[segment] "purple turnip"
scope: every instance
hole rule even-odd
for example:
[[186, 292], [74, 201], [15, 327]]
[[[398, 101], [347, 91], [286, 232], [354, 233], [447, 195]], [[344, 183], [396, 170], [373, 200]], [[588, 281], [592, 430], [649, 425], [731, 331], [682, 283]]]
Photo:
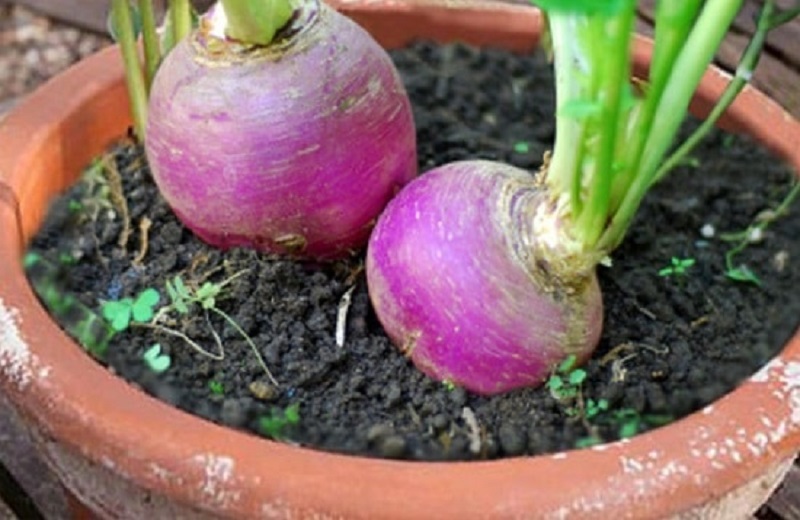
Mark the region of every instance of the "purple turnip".
[[579, 275], [571, 271], [563, 277], [557, 271], [570, 268], [559, 264], [559, 258], [547, 259], [559, 245], [545, 242], [552, 233], [541, 229], [557, 224], [546, 219], [550, 211], [547, 193], [523, 170], [491, 161], [462, 161], [437, 168], [411, 183], [391, 202], [374, 231], [368, 248], [367, 269], [371, 300], [389, 337], [424, 371], [435, 378], [465, 385], [477, 392], [489, 394], [540, 382], [565, 354], [572, 354], [584, 361], [599, 338], [602, 319], [601, 295], [593, 267]]
[[290, 19], [265, 43], [246, 43], [230, 37], [229, 21], [249, 21], [248, 16], [226, 17], [225, 1], [202, 18], [198, 29], [166, 55], [151, 86], [145, 140], [147, 158], [159, 190], [181, 221], [207, 243], [222, 248], [241, 246], [303, 258], [327, 260], [347, 255], [365, 245], [375, 220], [390, 198], [416, 175], [415, 133], [409, 101], [394, 67], [385, 51], [357, 24], [317, 0], [307, 0], [288, 12]]
[[[578, 362], [587, 359], [599, 341], [602, 325], [602, 300], [595, 267], [619, 245], [646, 191], [690, 149], [691, 145], [661, 164], [686, 113], [694, 91], [742, 3], [738, 0], [709, 0], [705, 2], [659, 2], [656, 11], [656, 37], [649, 77], [632, 89], [630, 51], [637, 1], [533, 0], [547, 11], [556, 75], [556, 140], [552, 157], [546, 156], [542, 170], [536, 176], [504, 164], [485, 161], [467, 161], [441, 166], [413, 181], [389, 204], [376, 225], [368, 247], [366, 265], [369, 292], [377, 316], [394, 343], [426, 374], [486, 395], [543, 383], [561, 362], [573, 354]], [[765, 31], [779, 22], [780, 16], [769, 20], [770, 2], [766, 3], [758, 33], [742, 61], [741, 71], [709, 120], [687, 142], [695, 144], [742, 87], [754, 65]]]

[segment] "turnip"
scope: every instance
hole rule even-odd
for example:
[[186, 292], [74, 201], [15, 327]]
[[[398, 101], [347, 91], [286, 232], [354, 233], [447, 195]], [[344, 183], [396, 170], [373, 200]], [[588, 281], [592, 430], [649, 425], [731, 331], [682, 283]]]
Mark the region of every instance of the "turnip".
[[602, 301], [595, 267], [619, 245], [645, 193], [709, 128], [750, 77], [767, 29], [786, 20], [793, 12], [777, 12], [772, 1], [765, 2], [756, 33], [731, 84], [708, 120], [675, 155], [664, 161], [701, 77], [741, 6], [742, 0], [661, 0], [656, 7], [654, 50], [649, 77], [632, 85], [630, 51], [636, 8], [635, 0], [544, 0], [536, 2], [547, 14], [556, 74], [557, 113], [555, 149], [536, 176], [502, 163], [474, 160], [440, 166], [410, 183], [390, 203], [376, 225], [368, 246], [366, 267], [370, 295], [379, 320], [396, 345], [426, 374], [486, 395], [541, 384], [562, 360], [573, 354], [578, 361], [587, 359], [597, 344], [602, 328]]
[[181, 221], [205, 242], [221, 248], [243, 246], [305, 259], [326, 260], [345, 256], [364, 246], [377, 217], [390, 198], [416, 175], [416, 144], [410, 104], [399, 77], [387, 54], [360, 26], [317, 0], [222, 0], [200, 19], [199, 27], [176, 45], [161, 63], [149, 89], [149, 103], [143, 135], [148, 162], [159, 190]]

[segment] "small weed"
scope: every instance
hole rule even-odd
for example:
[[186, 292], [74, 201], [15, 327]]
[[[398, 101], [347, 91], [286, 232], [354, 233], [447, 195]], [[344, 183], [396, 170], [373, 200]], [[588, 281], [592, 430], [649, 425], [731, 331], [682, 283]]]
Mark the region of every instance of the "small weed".
[[672, 257], [671, 260], [670, 265], [659, 270], [657, 275], [664, 277], [680, 277], [685, 275], [690, 267], [692, 267], [696, 262], [694, 258], [686, 258], [682, 259], [677, 257]]
[[253, 341], [250, 337], [231, 316], [217, 307], [216, 303], [225, 286], [246, 271], [242, 271], [219, 283], [206, 281], [198, 288], [192, 287], [185, 283], [181, 277], [177, 276], [166, 282], [166, 289], [171, 301], [167, 306], [162, 307], [152, 321], [157, 328], [167, 333], [181, 338], [200, 353], [217, 360], [224, 360], [224, 349], [219, 334], [212, 329], [212, 333], [217, 344], [218, 353], [213, 353], [208, 351], [182, 333], [160, 325], [159, 322], [162, 317], [173, 311], [182, 316], [187, 316], [197, 307], [206, 314], [206, 321], [208, 322], [208, 312], [216, 314], [228, 323], [245, 341], [251, 349], [261, 367], [271, 382], [278, 387], [278, 383], [272, 375]]
[[446, 391], [451, 392], [456, 389], [456, 384], [452, 381], [448, 379], [442, 380], [442, 384]]
[[575, 367], [577, 360], [576, 355], [570, 355], [559, 365], [547, 381], [546, 385], [554, 399], [561, 402], [573, 400], [578, 397], [582, 383], [584, 382], [587, 376], [585, 370]]
[[800, 182], [796, 182], [775, 210], [762, 211], [746, 229], [739, 232], [723, 234], [721, 239], [728, 242], [735, 242], [734, 246], [726, 252], [725, 259], [726, 268], [725, 275], [732, 280], [762, 286], [761, 279], [745, 264], [736, 264], [734, 258], [751, 244], [763, 240], [763, 232], [769, 225], [788, 212], [789, 208], [800, 193]]
[[575, 443], [575, 447], [579, 449], [586, 448], [598, 445], [603, 443], [603, 441], [600, 437], [593, 435], [589, 436], [578, 439]]
[[77, 213], [81, 212], [84, 208], [84, 204], [79, 201], [74, 199], [70, 199], [68, 203], [68, 208], [69, 212], [73, 213]]
[[299, 405], [295, 403], [284, 409], [276, 408], [272, 408], [269, 416], [264, 416], [260, 418], [259, 423], [260, 431], [266, 436], [276, 440], [280, 440], [284, 438], [286, 434], [286, 429], [291, 426], [298, 424], [300, 420], [299, 409]]
[[113, 329], [117, 331], [124, 331], [130, 326], [131, 322], [146, 323], [153, 319], [154, 315], [154, 310], [160, 298], [158, 291], [152, 288], [148, 288], [141, 292], [135, 299], [128, 297], [120, 300], [103, 302], [102, 307], [102, 314], [110, 323]]
[[215, 380], [211, 380], [208, 384], [210, 390], [212, 394], [219, 396], [224, 396], [224, 386], [222, 382]]
[[171, 360], [170, 356], [162, 352], [162, 348], [160, 344], [156, 343], [143, 353], [143, 359], [149, 368], [154, 372], [158, 374], [165, 372], [171, 366]]
[[77, 264], [76, 258], [72, 254], [65, 252], [59, 253], [58, 260], [60, 264], [67, 265], [73, 265]]
[[623, 408], [612, 412], [611, 421], [616, 425], [619, 437], [625, 439], [632, 437], [640, 432], [645, 425], [652, 426], [661, 426], [673, 421], [674, 417], [666, 415], [642, 414], [631, 408]]
[[524, 141], [519, 141], [514, 144], [513, 147], [514, 152], [518, 154], [525, 154], [529, 152], [530, 148], [530, 144]]
[[586, 419], [590, 420], [598, 416], [604, 412], [609, 410], [609, 402], [605, 399], [600, 399], [596, 401], [592, 399], [588, 399], [586, 402], [584, 414]]

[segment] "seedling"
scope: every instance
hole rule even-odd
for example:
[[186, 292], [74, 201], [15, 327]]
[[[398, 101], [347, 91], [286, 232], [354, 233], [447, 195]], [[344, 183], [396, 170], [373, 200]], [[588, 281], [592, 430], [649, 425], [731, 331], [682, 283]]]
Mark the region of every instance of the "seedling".
[[247, 271], [241, 271], [219, 283], [206, 281], [198, 288], [194, 288], [184, 282], [179, 275], [166, 282], [166, 289], [171, 301], [168, 305], [162, 307], [152, 321], [153, 325], [166, 333], [179, 337], [200, 353], [216, 360], [224, 360], [224, 349], [219, 335], [212, 327], [211, 331], [217, 345], [217, 353], [209, 352], [183, 333], [159, 324], [172, 311], [182, 316], [187, 316], [199, 308], [205, 314], [205, 318], [211, 327], [208, 316], [209, 312], [217, 315], [227, 322], [245, 341], [251, 349], [261, 367], [271, 382], [278, 387], [278, 383], [272, 375], [253, 341], [250, 337], [230, 315], [218, 308], [216, 304], [225, 286]]
[[734, 258], [751, 244], [760, 240], [768, 226], [788, 212], [791, 205], [800, 193], [800, 182], [796, 181], [789, 192], [775, 209], [761, 212], [751, 224], [743, 231], [721, 235], [722, 240], [736, 243], [725, 255], [726, 268], [725, 275], [732, 280], [748, 283], [752, 283], [758, 286], [762, 284], [758, 276], [745, 264], [736, 264]]
[[456, 389], [456, 384], [452, 381], [447, 379], [442, 381], [442, 384], [446, 391], [451, 392]]
[[212, 394], [219, 396], [224, 396], [224, 386], [222, 382], [215, 380], [211, 380], [208, 384], [210, 390]]
[[135, 299], [128, 297], [120, 300], [103, 302], [102, 307], [102, 314], [110, 323], [113, 329], [117, 331], [124, 331], [130, 326], [131, 322], [146, 323], [153, 319], [154, 315], [154, 310], [160, 298], [158, 291], [152, 288], [148, 288], [141, 292]]
[[632, 437], [641, 431], [645, 425], [654, 426], [661, 426], [670, 423], [674, 418], [668, 415], [648, 414], [641, 414], [633, 408], [623, 408], [612, 412], [611, 420], [617, 426], [619, 438], [624, 439]]
[[690, 267], [694, 265], [696, 262], [694, 258], [684, 258], [672, 257], [670, 265], [659, 270], [658, 275], [664, 277], [681, 277], [685, 275]]
[[592, 399], [588, 399], [585, 405], [584, 416], [587, 420], [591, 420], [599, 416], [604, 412], [609, 411], [609, 402], [605, 399], [600, 399], [596, 401]]
[[170, 356], [162, 352], [162, 348], [160, 344], [156, 343], [143, 353], [143, 359], [149, 368], [154, 372], [158, 374], [162, 373], [168, 369], [171, 364], [171, 360]]
[[276, 408], [272, 408], [269, 416], [264, 416], [260, 418], [259, 423], [260, 429], [263, 434], [268, 437], [276, 440], [280, 440], [284, 438], [286, 434], [286, 429], [299, 423], [300, 419], [299, 410], [299, 405], [295, 403], [284, 409]]
[[570, 355], [561, 363], [547, 381], [546, 385], [553, 397], [560, 402], [571, 401], [575, 399], [579, 396], [581, 386], [587, 376], [586, 371], [576, 367], [577, 359], [575, 355]]
[[525, 154], [529, 152], [530, 148], [529, 144], [524, 141], [520, 141], [515, 143], [513, 148], [515, 153], [520, 154]]

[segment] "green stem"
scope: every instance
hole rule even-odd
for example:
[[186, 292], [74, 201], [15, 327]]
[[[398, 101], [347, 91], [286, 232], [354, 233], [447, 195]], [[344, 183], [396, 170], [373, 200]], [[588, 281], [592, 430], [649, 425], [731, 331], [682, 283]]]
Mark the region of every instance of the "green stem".
[[587, 98], [591, 92], [590, 73], [585, 67], [591, 65], [590, 53], [591, 41], [588, 37], [589, 27], [586, 17], [557, 14], [549, 17], [549, 33], [552, 40], [557, 102], [556, 113], [556, 137], [553, 154], [547, 172], [547, 181], [555, 193], [570, 192], [573, 211], [580, 211], [582, 203], [581, 194], [582, 174], [581, 159], [586, 141], [583, 137], [586, 131], [587, 119], [567, 116], [564, 112], [567, 106], [573, 101]]
[[220, 0], [227, 19], [228, 25], [226, 32], [227, 36], [245, 43], [259, 45], [267, 45], [272, 42], [277, 32], [288, 23], [292, 16], [294, 9], [290, 0]]
[[769, 22], [774, 10], [774, 0], [767, 0], [760, 12], [756, 30], [743, 55], [737, 68], [735, 76], [728, 85], [720, 98], [704, 121], [690, 136], [658, 169], [651, 183], [657, 182], [676, 166], [682, 162], [685, 158], [708, 133], [713, 129], [715, 124], [749, 81], [758, 63], [763, 46], [768, 32], [772, 27]]
[[646, 95], [639, 114], [629, 131], [629, 152], [625, 153], [626, 164], [622, 174], [615, 183], [612, 195], [611, 212], [616, 211], [635, 178], [638, 171], [647, 137], [651, 131], [658, 103], [662, 96], [672, 68], [691, 29], [692, 24], [703, 3], [699, 0], [686, 0], [678, 2], [662, 1], [657, 3], [656, 10], [655, 35], [654, 47], [646, 90]]
[[632, 0], [621, 8], [620, 13], [605, 22], [606, 45], [601, 49], [599, 45], [594, 45], [597, 61], [605, 55], [606, 59], [603, 72], [598, 78], [600, 82], [597, 98], [601, 109], [598, 130], [599, 147], [590, 182], [590, 190], [591, 194], [577, 224], [580, 239], [586, 247], [593, 247], [605, 228], [610, 200], [611, 188], [617, 168], [615, 159], [619, 136], [620, 120], [623, 109], [623, 90], [630, 73], [629, 47], [635, 14], [635, 2]]
[[145, 62], [145, 82], [148, 93], [161, 58], [159, 39], [156, 30], [156, 24], [152, 0], [139, 0], [138, 4], [142, 20], [142, 33]]
[[147, 115], [147, 94], [144, 77], [140, 62], [134, 33], [132, 17], [128, 0], [112, 0], [111, 8], [113, 22], [117, 30], [120, 48], [123, 59], [135, 133], [141, 141], [144, 137]]
[[607, 251], [616, 247], [621, 241], [642, 199], [651, 185], [656, 171], [684, 118], [693, 95], [731, 23], [741, 7], [743, 0], [708, 0], [675, 62], [654, 116], [658, 124], [653, 127], [645, 145], [641, 165], [630, 188], [624, 196], [618, 211], [614, 214], [608, 227], [598, 243], [598, 247]]
[[189, 35], [192, 30], [191, 5], [189, 0], [169, 0], [170, 9], [171, 23], [173, 35], [173, 44], [176, 45], [184, 38]]

